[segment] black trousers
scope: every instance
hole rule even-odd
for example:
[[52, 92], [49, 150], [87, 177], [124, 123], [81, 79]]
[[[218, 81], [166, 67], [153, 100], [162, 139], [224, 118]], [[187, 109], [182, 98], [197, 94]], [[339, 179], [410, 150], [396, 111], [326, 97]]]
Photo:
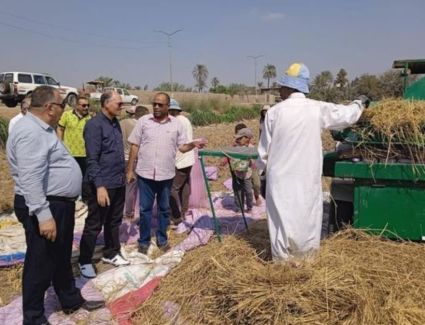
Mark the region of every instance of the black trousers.
[[190, 182], [190, 175], [192, 166], [190, 166], [185, 168], [179, 169], [176, 168], [176, 174], [173, 180], [171, 191], [170, 203], [171, 213], [171, 217], [175, 219], [183, 218], [188, 210], [189, 204], [189, 199], [191, 191]]
[[242, 179], [235, 176], [233, 176], [232, 179], [233, 188], [235, 199], [236, 206], [238, 206], [241, 210], [244, 209], [244, 205], [245, 203], [248, 209], [252, 209], [253, 205], [253, 197], [252, 180], [251, 178], [247, 179]]
[[82, 193], [81, 198], [82, 196], [82, 201], [86, 203], [88, 201], [88, 197], [90, 190], [90, 183], [84, 181], [87, 167], [86, 157], [74, 157], [74, 158], [77, 162], [81, 170], [83, 179], [82, 186]]
[[103, 251], [103, 256], [106, 258], [112, 258], [120, 252], [119, 229], [122, 222], [125, 197], [125, 186], [113, 189], [107, 189], [110, 201], [110, 205], [102, 208], [97, 201], [97, 192], [94, 184], [90, 184], [88, 200], [88, 214], [85, 221], [85, 225], [80, 243], [80, 249], [79, 264], [91, 264], [97, 238], [103, 227], [104, 240], [105, 244]]
[[23, 303], [23, 324], [39, 325], [47, 321], [44, 315], [44, 298], [45, 292], [52, 283], [55, 291], [63, 308], [72, 308], [80, 305], [85, 301], [76, 287], [71, 265], [71, 259], [73, 235], [75, 219], [75, 203], [70, 201], [63, 201], [49, 200], [50, 208], [54, 219], [56, 223], [57, 235], [55, 242], [50, 241], [40, 235], [38, 220], [36, 216], [30, 216], [23, 196], [15, 195], [14, 205], [15, 213], [18, 219], [24, 225], [27, 248], [24, 265], [22, 285]]

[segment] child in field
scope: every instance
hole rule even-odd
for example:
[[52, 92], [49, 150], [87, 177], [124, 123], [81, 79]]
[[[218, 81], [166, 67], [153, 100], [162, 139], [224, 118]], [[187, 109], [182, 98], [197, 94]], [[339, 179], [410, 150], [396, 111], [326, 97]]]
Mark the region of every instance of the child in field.
[[[260, 178], [254, 161], [252, 161], [252, 178], [251, 176], [252, 183], [252, 187], [256, 204], [258, 207], [261, 203], [260, 192]], [[247, 128], [246, 124], [242, 123], [240, 123], [235, 126], [235, 135], [236, 135], [238, 131], [244, 128]], [[253, 137], [251, 138], [249, 142], [249, 147], [255, 147], [254, 143], [252, 143], [253, 139]]]
[[[253, 203], [252, 174], [253, 174], [252, 165], [253, 164], [252, 160], [246, 160], [231, 158], [230, 160], [230, 164], [233, 171], [232, 179], [233, 189], [235, 197], [235, 202], [237, 207], [237, 211], [244, 209], [245, 202], [247, 207], [246, 211], [248, 212], [252, 211]], [[243, 128], [236, 132], [235, 139], [235, 146], [242, 146], [248, 147], [251, 140], [253, 136], [252, 131], [248, 128]]]

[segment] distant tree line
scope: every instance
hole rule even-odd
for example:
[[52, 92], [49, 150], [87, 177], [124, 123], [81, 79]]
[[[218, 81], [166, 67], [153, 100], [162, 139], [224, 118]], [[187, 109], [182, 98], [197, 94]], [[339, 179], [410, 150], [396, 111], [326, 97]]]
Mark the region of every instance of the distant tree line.
[[[311, 80], [311, 84], [309, 97], [314, 99], [326, 101], [339, 102], [349, 100], [359, 95], [364, 94], [375, 100], [391, 97], [401, 97], [403, 90], [402, 79], [399, 71], [395, 70], [389, 70], [379, 75], [369, 74], [364, 74], [355, 78], [350, 81], [346, 70], [341, 68], [335, 76], [328, 70], [320, 72]], [[278, 84], [273, 80], [277, 77], [276, 67], [272, 64], [266, 64], [263, 69], [262, 76], [265, 82], [260, 81], [255, 85], [247, 85], [240, 83], [231, 83], [228, 85], [223, 85], [216, 76], [212, 77], [210, 81], [210, 87], [208, 87], [208, 80], [209, 72], [206, 65], [197, 63], [191, 72], [195, 82], [193, 87], [188, 87], [177, 82], [173, 82], [173, 90], [179, 92], [190, 92], [194, 91], [201, 92], [208, 91], [212, 93], [219, 93], [231, 95], [246, 95], [255, 94], [256, 88], [263, 88], [265, 84], [267, 89], [277, 88]], [[133, 87], [128, 83], [122, 82], [106, 76], [101, 76], [96, 79], [103, 82], [105, 86], [109, 86], [141, 90], [143, 88], [139, 86]], [[168, 82], [163, 82], [153, 89], [156, 91], [171, 91], [171, 84]], [[143, 89], [147, 90], [149, 85], [145, 85]]]
[[379, 100], [385, 98], [389, 98], [400, 97], [403, 92], [403, 84], [400, 72], [396, 70], [389, 70], [379, 75], [369, 74], [364, 74], [355, 78], [351, 81], [348, 80], [348, 75], [345, 69], [340, 69], [335, 78], [330, 71], [324, 71], [315, 76], [312, 81], [311, 86], [310, 98], [326, 101], [339, 102], [351, 99], [363, 94], [368, 96], [373, 100]]

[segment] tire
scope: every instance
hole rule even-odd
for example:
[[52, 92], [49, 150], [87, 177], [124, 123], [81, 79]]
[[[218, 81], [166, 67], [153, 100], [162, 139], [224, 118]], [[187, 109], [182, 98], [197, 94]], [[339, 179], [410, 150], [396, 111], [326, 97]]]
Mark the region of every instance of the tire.
[[131, 106], [132, 104], [133, 106], [137, 104], [138, 102], [138, 100], [137, 99], [133, 99], [131, 102]]
[[18, 105], [18, 101], [14, 99], [10, 99], [12, 100], [3, 100], [3, 102], [7, 107], [12, 108], [16, 107]]
[[10, 83], [0, 82], [0, 93], [1, 93], [5, 94], [10, 93], [11, 88], [11, 84]]
[[71, 106], [74, 107], [76, 105], [77, 101], [77, 95], [73, 93], [70, 93], [66, 98], [66, 103]]

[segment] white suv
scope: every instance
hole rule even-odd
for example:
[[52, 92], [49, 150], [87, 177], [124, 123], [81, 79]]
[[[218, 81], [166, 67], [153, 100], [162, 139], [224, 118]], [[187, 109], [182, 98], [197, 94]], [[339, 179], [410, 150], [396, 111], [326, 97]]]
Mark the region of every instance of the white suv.
[[136, 105], [137, 104], [139, 100], [138, 96], [130, 94], [128, 91], [128, 90], [121, 88], [109, 87], [105, 87], [104, 90], [104, 92], [109, 91], [116, 91], [121, 97], [123, 102], [126, 104]]
[[66, 102], [72, 106], [76, 103], [77, 96], [78, 92], [76, 88], [63, 86], [52, 77], [50, 75], [43, 73], [19, 72], [0, 72], [0, 98], [7, 107], [16, 107], [20, 101], [21, 101], [37, 87], [43, 85], [48, 85], [57, 88]]

